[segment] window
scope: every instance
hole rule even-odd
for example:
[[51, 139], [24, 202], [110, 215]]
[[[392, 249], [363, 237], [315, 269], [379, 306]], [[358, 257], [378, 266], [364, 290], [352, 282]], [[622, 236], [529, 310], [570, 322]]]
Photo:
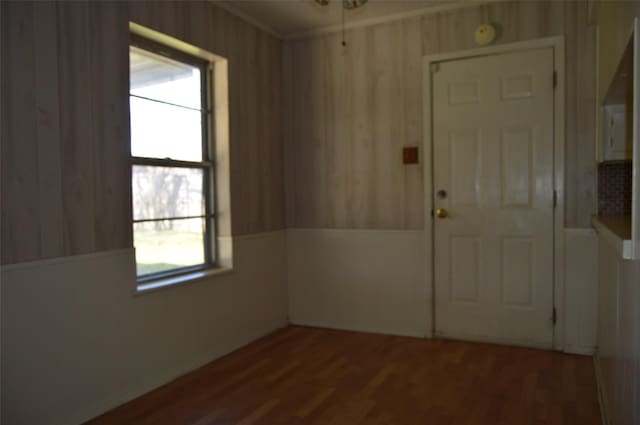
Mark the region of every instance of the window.
[[213, 164], [214, 149], [210, 142], [211, 102], [209, 94], [211, 85], [209, 62], [200, 58], [132, 34], [130, 49], [130, 100], [132, 176], [133, 230], [138, 280], [143, 282], [187, 273], [216, 265], [215, 172]]

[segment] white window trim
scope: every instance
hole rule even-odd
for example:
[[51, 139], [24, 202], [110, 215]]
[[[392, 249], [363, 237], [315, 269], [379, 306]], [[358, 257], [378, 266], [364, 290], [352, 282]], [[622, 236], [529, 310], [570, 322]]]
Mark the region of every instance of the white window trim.
[[[130, 21], [129, 25], [130, 33], [170, 47], [174, 49], [207, 61], [212, 71], [210, 82], [212, 92], [211, 101], [209, 106], [212, 110], [212, 121], [216, 124], [209, 130], [209, 137], [211, 145], [211, 157], [215, 162], [214, 166], [215, 174], [213, 192], [216, 196], [214, 204], [215, 208], [216, 231], [213, 236], [214, 240], [208, 242], [217, 245], [216, 262], [214, 267], [205, 268], [171, 276], [163, 276], [156, 279], [146, 279], [139, 281], [136, 275], [136, 294], [153, 292], [162, 289], [199, 281], [207, 278], [226, 274], [233, 271], [233, 250], [231, 234], [230, 172], [229, 153], [229, 113], [228, 90], [228, 62], [226, 58], [209, 52], [203, 49]], [[135, 263], [135, 250], [133, 250], [134, 259]]]

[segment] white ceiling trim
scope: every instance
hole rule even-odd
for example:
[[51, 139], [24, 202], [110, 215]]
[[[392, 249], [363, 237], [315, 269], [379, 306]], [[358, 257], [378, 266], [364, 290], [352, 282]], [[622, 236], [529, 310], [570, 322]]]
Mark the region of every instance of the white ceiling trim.
[[285, 35], [280, 33], [274, 29], [241, 11], [227, 3], [222, 3], [221, 1], [211, 0], [214, 5], [237, 17], [254, 26], [280, 39], [284, 39]]
[[[345, 23], [345, 30], [367, 27], [390, 22], [408, 19], [417, 17], [460, 9], [475, 7], [480, 5], [503, 1], [506, 0], [457, 0], [446, 4], [431, 6], [410, 11], [391, 14], [384, 16], [365, 19], [350, 23]], [[307, 38], [315, 36], [340, 32], [342, 29], [342, 24], [338, 24], [300, 32], [283, 35], [283, 39], [289, 40]]]
[[[430, 6], [406, 12], [391, 14], [384, 16], [371, 18], [345, 24], [345, 30], [360, 28], [427, 15], [440, 13], [460, 9], [475, 7], [486, 4], [501, 2], [507, 0], [457, 0], [449, 3], [434, 6]], [[339, 32], [343, 29], [341, 24], [322, 27], [300, 32], [288, 34], [283, 34], [275, 30], [268, 25], [250, 16], [227, 3], [210, 0], [217, 6], [254, 26], [255, 26], [280, 39], [287, 40], [292, 40]]]

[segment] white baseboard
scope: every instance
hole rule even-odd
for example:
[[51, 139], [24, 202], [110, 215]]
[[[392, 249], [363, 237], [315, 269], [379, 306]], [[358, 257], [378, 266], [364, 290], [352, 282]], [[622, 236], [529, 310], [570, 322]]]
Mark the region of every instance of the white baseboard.
[[457, 341], [469, 341], [488, 344], [496, 344], [508, 346], [528, 348], [544, 350], [552, 350], [553, 346], [524, 340], [503, 339], [492, 337], [484, 337], [481, 335], [477, 335], [461, 333], [449, 333], [445, 334], [436, 332], [435, 337]]
[[365, 325], [337, 324], [329, 322], [329, 323], [307, 321], [303, 322], [295, 321], [290, 321], [291, 325], [303, 326], [313, 328], [334, 330], [364, 333], [380, 335], [386, 335], [401, 336], [415, 338], [430, 338], [431, 336], [426, 336], [422, 334], [414, 332], [408, 332], [402, 328], [388, 330], [386, 329], [380, 330], [380, 328], [375, 328]]
[[608, 413], [607, 400], [605, 390], [602, 374], [600, 366], [600, 360], [596, 349], [593, 356], [593, 361], [596, 381], [598, 394], [598, 399], [600, 408], [602, 425], [611, 425], [610, 419]]
[[593, 356], [595, 350], [593, 346], [578, 346], [570, 344], [567, 344], [565, 347], [564, 352], [570, 354], [582, 355], [589, 356]]

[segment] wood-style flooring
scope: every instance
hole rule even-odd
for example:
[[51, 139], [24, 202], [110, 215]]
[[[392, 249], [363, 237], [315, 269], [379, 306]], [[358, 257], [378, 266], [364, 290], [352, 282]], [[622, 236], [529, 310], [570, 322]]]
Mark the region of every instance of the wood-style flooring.
[[89, 422], [93, 425], [112, 424], [251, 425], [309, 424], [428, 425], [525, 425], [531, 424], [594, 425], [601, 423], [592, 358], [537, 350], [485, 344], [438, 340], [428, 340], [291, 326], [277, 332], [205, 366]]

